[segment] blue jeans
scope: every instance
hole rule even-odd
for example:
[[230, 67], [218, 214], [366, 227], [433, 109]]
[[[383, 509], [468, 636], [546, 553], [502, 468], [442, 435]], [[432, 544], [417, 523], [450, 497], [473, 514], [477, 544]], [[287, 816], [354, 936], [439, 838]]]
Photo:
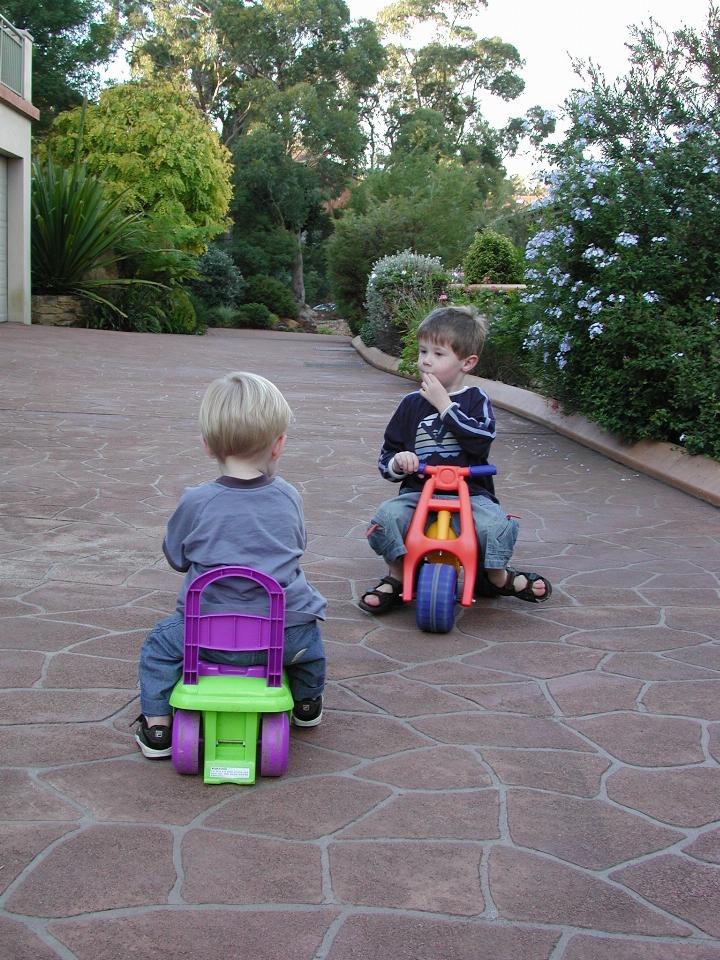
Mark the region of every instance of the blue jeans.
[[[181, 677], [184, 646], [184, 619], [182, 614], [176, 612], [158, 622], [149, 633], [140, 651], [139, 674], [142, 713], [147, 716], [165, 716], [171, 712], [169, 701], [173, 688]], [[313, 699], [322, 694], [325, 684], [326, 657], [317, 620], [304, 624], [286, 627], [284, 634], [284, 665], [294, 701]], [[209, 650], [203, 652], [203, 658], [215, 662], [248, 665], [264, 663], [266, 655], [263, 651], [240, 652]]]
[[[507, 518], [500, 506], [485, 496], [478, 495], [470, 497], [474, 524], [480, 552], [479, 566], [485, 569], [506, 569], [512, 554], [519, 531], [517, 520]], [[368, 542], [372, 549], [389, 563], [396, 561], [407, 553], [404, 540], [420, 496], [420, 492], [404, 492], [381, 504], [374, 514], [367, 534]], [[458, 513], [452, 513], [451, 523], [455, 533], [459, 532]]]

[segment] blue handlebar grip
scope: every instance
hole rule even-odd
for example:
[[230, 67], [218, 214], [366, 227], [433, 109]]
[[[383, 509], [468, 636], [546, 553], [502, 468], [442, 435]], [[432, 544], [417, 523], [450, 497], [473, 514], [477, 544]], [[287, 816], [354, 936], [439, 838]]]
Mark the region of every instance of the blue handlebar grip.
[[418, 474], [422, 475], [425, 473], [425, 469], [426, 465], [425, 463], [420, 463], [420, 464], [417, 471]]
[[495, 465], [487, 464], [489, 465], [470, 465], [470, 476], [474, 477], [483, 476], [491, 476], [497, 474], [497, 469]]

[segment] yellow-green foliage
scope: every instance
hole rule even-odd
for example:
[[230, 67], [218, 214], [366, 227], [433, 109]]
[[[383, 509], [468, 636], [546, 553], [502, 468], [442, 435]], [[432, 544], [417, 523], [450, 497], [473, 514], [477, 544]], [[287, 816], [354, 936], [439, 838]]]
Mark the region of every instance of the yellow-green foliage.
[[228, 227], [227, 213], [231, 194], [231, 166], [229, 153], [203, 115], [182, 91], [165, 82], [128, 82], [105, 90], [96, 105], [88, 105], [83, 119], [81, 107], [61, 114], [56, 118], [47, 141], [56, 160], [69, 165], [72, 161], [80, 138], [80, 154], [90, 172], [103, 175], [109, 197], [122, 193], [121, 207], [128, 212], [143, 212], [152, 230], [168, 245], [194, 253], [202, 252], [210, 239]]

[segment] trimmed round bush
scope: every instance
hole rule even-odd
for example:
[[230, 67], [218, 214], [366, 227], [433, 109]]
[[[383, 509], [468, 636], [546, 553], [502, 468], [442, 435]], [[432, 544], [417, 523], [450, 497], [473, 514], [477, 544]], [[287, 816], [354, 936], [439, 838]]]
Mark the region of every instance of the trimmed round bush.
[[465, 282], [473, 284], [485, 283], [506, 284], [522, 282], [523, 264], [522, 254], [509, 239], [491, 230], [484, 230], [476, 235], [465, 257], [464, 266]]
[[368, 280], [366, 294], [366, 321], [360, 332], [364, 342], [369, 345], [373, 345], [394, 356], [400, 356], [404, 338], [415, 316], [417, 303], [435, 302], [447, 283], [447, 274], [438, 258], [422, 255], [410, 250], [406, 250], [382, 258], [374, 264]]
[[246, 303], [235, 309], [235, 321], [232, 325], [239, 328], [251, 328], [268, 329], [273, 327], [275, 322], [275, 317], [265, 304], [259, 303]]

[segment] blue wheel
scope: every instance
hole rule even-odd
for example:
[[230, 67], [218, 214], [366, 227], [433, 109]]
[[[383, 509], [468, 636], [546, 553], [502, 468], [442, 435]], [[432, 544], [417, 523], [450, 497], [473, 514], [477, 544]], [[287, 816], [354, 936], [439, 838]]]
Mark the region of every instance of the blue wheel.
[[457, 588], [457, 572], [454, 566], [438, 563], [426, 563], [421, 566], [417, 582], [416, 601], [416, 622], [420, 630], [438, 633], [447, 633], [453, 628]]

